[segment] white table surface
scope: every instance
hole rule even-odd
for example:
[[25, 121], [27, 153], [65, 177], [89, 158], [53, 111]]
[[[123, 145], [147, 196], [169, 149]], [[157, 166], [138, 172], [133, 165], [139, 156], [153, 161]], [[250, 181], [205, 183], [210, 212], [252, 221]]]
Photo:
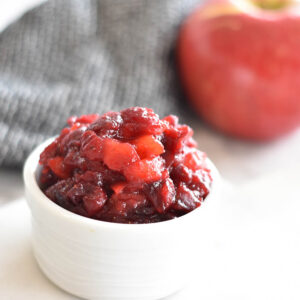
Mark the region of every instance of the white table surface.
[[[188, 287], [167, 300], [190, 300], [207, 299], [216, 300], [253, 299], [291, 300], [300, 298], [300, 129], [278, 141], [267, 144], [251, 144], [226, 138], [196, 122], [195, 135], [201, 149], [205, 151], [215, 163], [226, 180], [222, 197], [218, 202], [207, 206], [207, 213], [203, 222], [206, 228], [199, 228], [199, 232], [205, 230], [203, 253], [194, 255], [201, 255], [203, 258]], [[49, 282], [40, 271], [32, 254], [30, 238], [30, 214], [24, 199], [21, 173], [0, 169], [0, 300], [54, 299], [62, 300], [78, 299], [62, 291]], [[0, 1], [0, 30], [24, 11], [41, 1], [37, 0], [11, 1]]]

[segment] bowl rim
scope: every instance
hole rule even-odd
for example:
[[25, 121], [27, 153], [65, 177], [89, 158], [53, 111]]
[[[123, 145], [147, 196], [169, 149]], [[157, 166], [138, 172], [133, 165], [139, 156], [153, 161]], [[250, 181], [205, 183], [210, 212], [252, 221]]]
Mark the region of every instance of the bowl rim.
[[[42, 206], [52, 214], [64, 219], [70, 223], [79, 223], [83, 226], [109, 229], [114, 230], [142, 230], [151, 228], [152, 229], [160, 229], [171, 226], [178, 225], [195, 217], [205, 210], [206, 203], [209, 202], [220, 186], [221, 178], [219, 171], [209, 158], [207, 158], [208, 165], [212, 175], [213, 180], [210, 192], [201, 206], [186, 214], [180, 217], [164, 221], [152, 223], [132, 224], [103, 221], [82, 216], [72, 212], [56, 204], [43, 193], [38, 184], [36, 178], [36, 172], [39, 165], [39, 160], [41, 152], [56, 138], [54, 137], [48, 139], [36, 147], [30, 154], [24, 163], [23, 172], [23, 179], [25, 186], [25, 190], [27, 189], [30, 193], [34, 201], [38, 202], [39, 205]], [[27, 204], [30, 206], [29, 202], [26, 195]]]

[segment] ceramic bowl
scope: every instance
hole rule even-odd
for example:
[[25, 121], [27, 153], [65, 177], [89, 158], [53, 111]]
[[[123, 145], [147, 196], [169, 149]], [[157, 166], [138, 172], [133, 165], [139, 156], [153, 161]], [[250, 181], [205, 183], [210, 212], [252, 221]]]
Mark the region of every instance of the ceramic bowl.
[[24, 177], [26, 197], [32, 216], [32, 229], [34, 254], [41, 269], [48, 278], [58, 286], [67, 292], [86, 299], [119, 300], [149, 300], [160, 299], [174, 293], [182, 288], [188, 281], [191, 270], [195, 264], [195, 259], [201, 259], [201, 249], [198, 250], [197, 245], [201, 244], [201, 231], [206, 230], [199, 227], [201, 218], [206, 211], [206, 207], [213, 203], [218, 195], [220, 176], [214, 165], [209, 160], [209, 166], [212, 170], [213, 182], [211, 191], [202, 206], [182, 217], [167, 221], [149, 224], [119, 224], [95, 220], [80, 216], [62, 208], [46, 197], [38, 186], [37, 179], [39, 172], [39, 155], [52, 139], [42, 144], [33, 151], [27, 160], [24, 167]]

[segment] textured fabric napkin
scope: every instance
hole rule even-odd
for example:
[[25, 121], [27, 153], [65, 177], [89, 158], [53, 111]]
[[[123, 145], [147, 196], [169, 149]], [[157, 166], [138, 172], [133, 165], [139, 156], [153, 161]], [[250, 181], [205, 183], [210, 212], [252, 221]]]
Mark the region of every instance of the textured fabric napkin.
[[99, 113], [137, 105], [152, 107], [162, 116], [170, 113], [181, 114], [180, 93], [175, 69], [174, 50], [178, 29], [183, 18], [200, 0], [84, 0], [51, 0], [29, 12], [3, 32], [0, 37], [0, 166], [20, 167], [31, 149], [46, 138], [55, 134], [64, 126], [67, 117], [74, 114]]

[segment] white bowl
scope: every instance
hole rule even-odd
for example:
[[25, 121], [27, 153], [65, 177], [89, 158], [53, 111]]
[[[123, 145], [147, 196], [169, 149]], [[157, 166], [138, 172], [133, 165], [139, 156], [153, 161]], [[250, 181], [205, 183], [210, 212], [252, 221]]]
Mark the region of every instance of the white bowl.
[[199, 227], [199, 221], [206, 210], [206, 206], [215, 200], [218, 194], [220, 176], [214, 165], [210, 161], [208, 166], [212, 169], [213, 182], [211, 191], [202, 206], [179, 218], [163, 222], [148, 224], [124, 224], [112, 223], [90, 219], [73, 213], [59, 206], [46, 197], [40, 189], [37, 183], [37, 179], [39, 155], [52, 139], [42, 144], [33, 151], [27, 160], [24, 167], [24, 177], [26, 197], [32, 214], [33, 247], [35, 256], [40, 267], [47, 277], [63, 290], [80, 297], [88, 299], [126, 300], [145, 300], [160, 299], [176, 292], [182, 288], [189, 279], [189, 275], [195, 259], [206, 259], [201, 257], [201, 252], [195, 248], [200, 243], [194, 243], [201, 238], [201, 231], [206, 230]]

